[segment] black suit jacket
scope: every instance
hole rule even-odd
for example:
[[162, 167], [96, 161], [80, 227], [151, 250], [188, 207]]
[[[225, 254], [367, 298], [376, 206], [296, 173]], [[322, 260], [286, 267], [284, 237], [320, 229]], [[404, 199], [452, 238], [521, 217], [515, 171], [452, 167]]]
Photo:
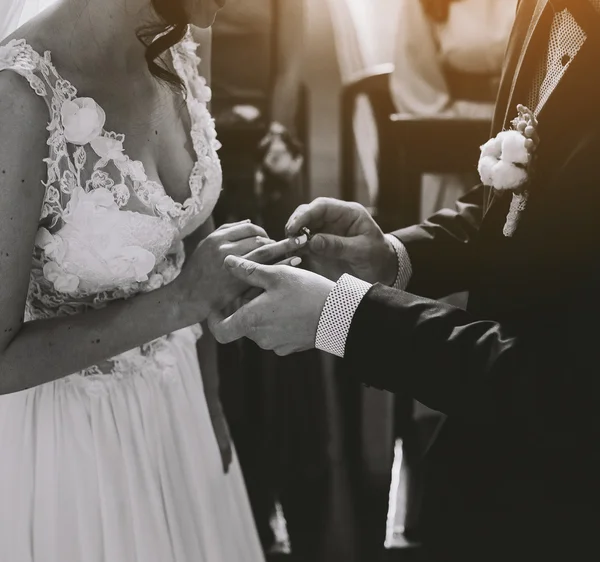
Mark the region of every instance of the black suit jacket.
[[[540, 142], [528, 206], [514, 235], [508, 239], [502, 232], [511, 198], [495, 195], [488, 187], [478, 186], [459, 203], [456, 211], [443, 210], [422, 224], [394, 233], [406, 245], [414, 271], [406, 293], [375, 285], [361, 302], [350, 327], [344, 362], [352, 375], [368, 385], [410, 396], [448, 416], [424, 460], [425, 494], [422, 518], [426, 541], [449, 553], [454, 545], [473, 545], [474, 560], [513, 559], [517, 551], [527, 560], [544, 559], [523, 554], [526, 545], [539, 553], [541, 534], [550, 533], [549, 545], [573, 546], [579, 539], [600, 533], [599, 503], [600, 458], [600, 101], [600, 16], [587, 0], [521, 0], [509, 44], [491, 136], [508, 127], [519, 103], [526, 104], [536, 67], [547, 48], [553, 13], [566, 5], [588, 37], [539, 115]], [[466, 312], [432, 300], [459, 291], [470, 291]], [[553, 546], [545, 554], [558, 552]]]

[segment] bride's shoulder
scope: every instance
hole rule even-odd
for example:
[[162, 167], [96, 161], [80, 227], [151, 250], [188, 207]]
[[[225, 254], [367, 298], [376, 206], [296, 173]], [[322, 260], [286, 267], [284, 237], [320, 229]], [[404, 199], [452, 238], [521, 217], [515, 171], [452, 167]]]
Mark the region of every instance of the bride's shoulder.
[[[48, 109], [46, 104], [41, 97], [37, 95], [25, 78], [16, 72], [0, 68], [0, 123], [4, 123], [8, 120], [21, 124], [29, 126], [32, 122], [38, 121], [44, 131], [48, 118]], [[13, 130], [0, 127], [0, 132], [9, 131], [14, 132]]]
[[46, 103], [41, 99], [45, 89], [42, 79], [33, 76], [38, 72], [40, 63], [44, 58], [44, 54], [51, 49], [44, 38], [46, 35], [29, 22], [0, 42], [0, 98], [2, 102], [0, 106], [0, 111], [4, 112], [9, 108], [22, 118], [24, 113], [31, 118], [40, 117], [45, 127], [48, 117], [48, 111]]
[[[44, 129], [48, 116], [48, 110], [45, 102], [35, 91], [26, 77], [28, 68], [34, 62], [27, 59], [28, 50], [23, 49], [27, 44], [21, 41], [14, 40], [0, 45], [0, 119], [3, 123], [7, 119], [14, 121], [24, 120], [28, 124], [33, 118], [38, 117]], [[3, 132], [8, 129], [1, 128]]]
[[21, 157], [26, 158], [30, 164], [32, 159], [38, 159], [41, 163], [47, 155], [47, 138], [48, 108], [45, 102], [32, 88], [28, 82], [23, 76], [7, 67], [0, 66], [0, 159], [3, 163], [7, 159], [11, 160], [13, 165], [18, 165]]

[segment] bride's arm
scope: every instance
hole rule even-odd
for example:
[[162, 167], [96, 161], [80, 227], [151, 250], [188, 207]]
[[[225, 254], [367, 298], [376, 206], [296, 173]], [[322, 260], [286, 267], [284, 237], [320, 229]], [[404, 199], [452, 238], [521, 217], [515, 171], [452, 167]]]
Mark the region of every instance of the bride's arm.
[[[158, 290], [113, 303], [105, 308], [71, 316], [24, 323], [23, 318], [33, 249], [44, 192], [42, 182], [47, 173], [43, 158], [47, 156], [47, 132], [42, 124], [47, 123], [48, 115], [43, 101], [33, 97], [21, 78], [10, 73], [0, 75], [0, 280], [0, 394], [15, 392], [42, 384], [78, 371], [181, 328], [200, 322], [206, 318], [210, 308], [210, 300], [201, 293], [202, 286], [210, 292], [210, 272], [201, 271], [197, 263], [189, 263], [176, 281]], [[206, 267], [216, 274], [221, 268], [208, 262]]]

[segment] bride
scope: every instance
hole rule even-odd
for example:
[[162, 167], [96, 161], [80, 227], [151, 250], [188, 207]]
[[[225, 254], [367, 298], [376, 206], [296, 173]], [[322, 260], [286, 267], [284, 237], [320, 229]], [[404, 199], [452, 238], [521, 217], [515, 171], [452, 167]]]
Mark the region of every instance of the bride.
[[[0, 402], [0, 562], [259, 562], [263, 559], [237, 461], [224, 471], [204, 392], [210, 376], [201, 377], [196, 347], [202, 324], [211, 310], [224, 308], [244, 290], [221, 269], [226, 254], [246, 255], [258, 261], [278, 261], [290, 250], [285, 242], [273, 244], [263, 230], [245, 221], [213, 231], [210, 216], [220, 192], [221, 175], [214, 126], [207, 109], [210, 92], [200, 75], [190, 25], [209, 27], [224, 0], [60, 0], [0, 43]], [[211, 370], [210, 341], [205, 337], [206, 365]]]

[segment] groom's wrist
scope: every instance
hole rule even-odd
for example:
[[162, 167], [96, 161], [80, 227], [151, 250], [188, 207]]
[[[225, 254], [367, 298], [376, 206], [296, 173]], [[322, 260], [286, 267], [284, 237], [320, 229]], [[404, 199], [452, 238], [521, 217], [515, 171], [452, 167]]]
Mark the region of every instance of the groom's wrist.
[[363, 298], [370, 288], [370, 284], [344, 273], [328, 296], [320, 316], [315, 341], [315, 348], [340, 357], [344, 358], [346, 340], [348, 335], [354, 314]]

